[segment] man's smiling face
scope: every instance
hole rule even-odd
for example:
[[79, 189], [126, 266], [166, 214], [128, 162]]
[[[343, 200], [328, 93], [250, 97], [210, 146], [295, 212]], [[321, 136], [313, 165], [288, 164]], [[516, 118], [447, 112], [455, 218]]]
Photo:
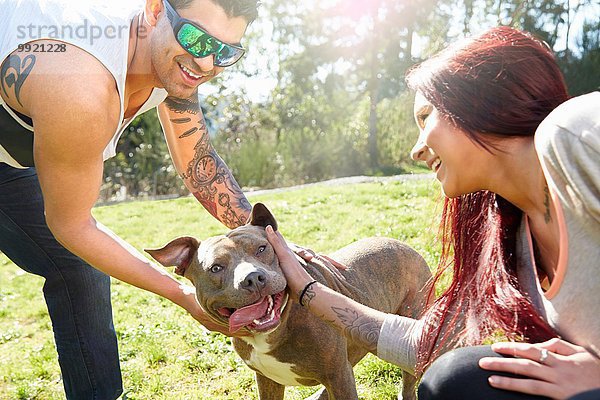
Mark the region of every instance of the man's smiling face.
[[[218, 67], [214, 65], [214, 53], [202, 58], [195, 58], [182, 47], [176, 39], [172, 26], [167, 16], [164, 1], [159, 1], [160, 12], [157, 19], [156, 25], [151, 34], [151, 57], [153, 74], [159, 83], [166, 89], [170, 96], [181, 98], [188, 98], [196, 92], [199, 85], [208, 81], [223, 71], [224, 67]], [[223, 8], [209, 0], [196, 0], [187, 8], [175, 11], [182, 17], [189, 20], [200, 26], [210, 35], [227, 44], [239, 44], [248, 25], [245, 17], [229, 17]]]

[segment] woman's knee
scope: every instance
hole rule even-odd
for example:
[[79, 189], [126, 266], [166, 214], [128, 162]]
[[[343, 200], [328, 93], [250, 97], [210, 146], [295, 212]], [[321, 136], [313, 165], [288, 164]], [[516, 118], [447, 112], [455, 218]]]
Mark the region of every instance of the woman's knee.
[[473, 351], [469, 348], [461, 348], [444, 354], [433, 362], [424, 374], [418, 389], [420, 400], [437, 399], [446, 399], [461, 398], [458, 393], [465, 380], [472, 376], [474, 364], [476, 367], [477, 361], [473, 359]]
[[499, 356], [488, 346], [463, 347], [444, 354], [434, 361], [424, 374], [419, 387], [419, 400], [438, 399], [458, 399], [485, 398], [480, 396], [491, 388], [487, 381], [488, 372], [483, 370], [477, 365], [480, 358], [488, 356]]
[[545, 399], [545, 397], [535, 396], [493, 388], [488, 382], [488, 378], [493, 374], [516, 377], [520, 376], [506, 373], [483, 370], [478, 364], [479, 360], [484, 357], [504, 357], [492, 351], [490, 346], [473, 346], [456, 349], [440, 356], [428, 369], [423, 376], [418, 390], [419, 400], [454, 400], [483, 399], [522, 400]]

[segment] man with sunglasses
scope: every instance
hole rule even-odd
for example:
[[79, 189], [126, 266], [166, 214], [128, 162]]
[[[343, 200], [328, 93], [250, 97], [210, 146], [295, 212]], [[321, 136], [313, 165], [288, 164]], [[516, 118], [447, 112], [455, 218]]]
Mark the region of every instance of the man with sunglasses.
[[211, 214], [231, 228], [243, 224], [250, 211], [250, 205], [223, 161], [211, 146], [198, 99], [197, 88], [242, 58], [244, 50], [240, 43], [247, 27], [257, 16], [257, 0], [146, 0], [141, 4], [126, 0], [109, 4], [104, 0], [68, 3], [69, 10], [58, 0], [22, 0], [17, 8], [10, 0], [0, 0], [0, 250], [24, 270], [45, 277], [44, 294], [52, 322], [67, 399], [116, 399], [122, 392], [117, 345], [112, 319], [109, 276], [163, 296], [184, 308], [207, 327], [216, 328], [206, 317], [195, 300], [194, 291], [183, 286], [94, 219], [91, 212], [100, 189], [104, 159], [115, 154], [118, 139], [135, 116], [156, 106], [174, 164], [189, 190]]

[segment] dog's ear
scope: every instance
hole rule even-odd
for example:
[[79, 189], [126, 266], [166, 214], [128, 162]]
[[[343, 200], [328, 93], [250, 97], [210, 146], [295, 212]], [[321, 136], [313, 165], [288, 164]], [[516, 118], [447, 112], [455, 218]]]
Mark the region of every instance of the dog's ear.
[[265, 205], [261, 203], [257, 203], [253, 206], [250, 218], [248, 222], [249, 225], [259, 226], [266, 227], [270, 224], [274, 230], [278, 229], [276, 221], [274, 217]]
[[199, 242], [195, 238], [186, 236], [175, 239], [170, 242], [161, 249], [146, 249], [144, 250], [165, 267], [176, 266], [175, 273], [182, 276], [184, 275], [185, 271], [191, 262], [194, 255], [199, 246]]

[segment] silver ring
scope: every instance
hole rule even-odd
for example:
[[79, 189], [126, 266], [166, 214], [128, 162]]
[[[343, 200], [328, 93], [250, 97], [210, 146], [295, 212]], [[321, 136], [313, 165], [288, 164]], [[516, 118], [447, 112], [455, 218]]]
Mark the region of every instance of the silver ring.
[[539, 362], [540, 364], [544, 364], [545, 361], [548, 357], [548, 350], [544, 348], [545, 349], [541, 349], [541, 353], [540, 355]]

